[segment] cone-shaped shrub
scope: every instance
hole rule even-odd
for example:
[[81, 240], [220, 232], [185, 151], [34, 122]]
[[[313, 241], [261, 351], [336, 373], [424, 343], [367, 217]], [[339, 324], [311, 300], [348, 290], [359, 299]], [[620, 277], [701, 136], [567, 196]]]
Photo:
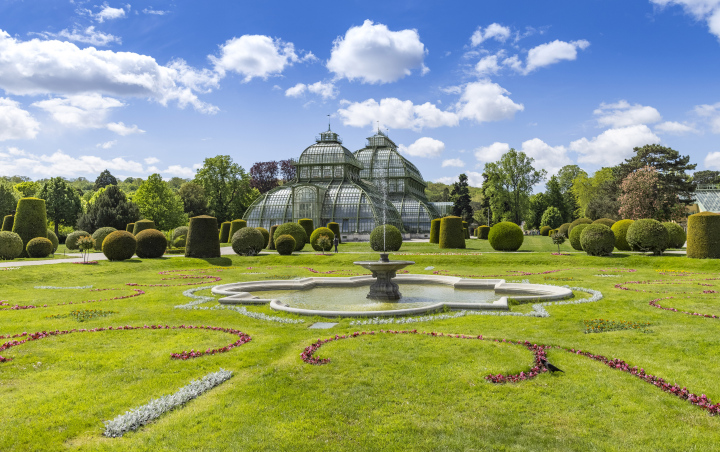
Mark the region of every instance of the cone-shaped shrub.
[[230, 235], [230, 231], [231, 223], [229, 222], [223, 222], [220, 227], [220, 233], [219, 237], [220, 243], [229, 243]]
[[373, 250], [382, 252], [389, 251], [398, 251], [402, 245], [402, 235], [398, 228], [394, 226], [385, 224], [387, 225], [381, 225], [374, 228], [370, 235], [370, 245]]
[[116, 231], [109, 234], [102, 243], [102, 253], [111, 261], [122, 261], [132, 258], [136, 251], [137, 241], [135, 236], [131, 233], [127, 231]]
[[605, 218], [601, 218], [593, 221], [592, 224], [603, 224], [611, 228], [614, 225], [615, 221], [611, 219]]
[[478, 238], [483, 240], [487, 240], [489, 236], [489, 233], [491, 228], [488, 226], [484, 225], [478, 227]]
[[340, 235], [340, 225], [335, 222], [331, 222], [327, 224], [327, 228], [331, 230], [338, 239], [339, 243], [342, 243], [342, 239]]
[[431, 220], [429, 239], [429, 243], [435, 243], [435, 244], [439, 243], [439, 235], [441, 218], [439, 218]]
[[[329, 251], [332, 247], [335, 236], [334, 232], [328, 228], [324, 227], [320, 227], [313, 231], [310, 237], [310, 244], [312, 248], [316, 251], [320, 251], [322, 252]], [[323, 248], [318, 242], [321, 236], [325, 235], [329, 240], [330, 244]]]
[[260, 227], [254, 228], [259, 231], [263, 236], [263, 249], [267, 247], [269, 243], [270, 237], [269, 232], [267, 229]]
[[469, 233], [468, 223], [466, 221], [462, 221], [463, 229], [464, 233], [464, 237], [465, 239], [469, 239], [470, 238]]
[[709, 212], [702, 212], [688, 217], [687, 250], [687, 257], [702, 259], [709, 258], [716, 259], [720, 258], [720, 215]]
[[80, 230], [73, 232], [67, 236], [65, 244], [67, 249], [72, 250], [78, 250], [77, 241], [80, 237], [85, 236], [92, 236], [88, 232]]
[[37, 237], [47, 238], [47, 221], [45, 204], [45, 200], [36, 198], [29, 197], [20, 199], [17, 206], [12, 232], [17, 233], [23, 241], [23, 248], [22, 257], [28, 257], [26, 248], [29, 241]]
[[262, 233], [254, 228], [242, 227], [235, 232], [231, 238], [231, 244], [234, 252], [239, 255], [244, 256], [255, 256], [263, 249], [264, 241]]
[[6, 215], [3, 220], [1, 231], [12, 231], [12, 228], [14, 220], [14, 216], [12, 215]]
[[635, 221], [628, 229], [626, 237], [627, 242], [634, 251], [651, 252], [656, 255], [660, 255], [668, 247], [669, 235], [664, 226], [658, 221], [651, 219], [641, 219]]
[[294, 237], [288, 234], [278, 236], [275, 240], [275, 246], [279, 255], [291, 255], [296, 247], [296, 242]]
[[59, 246], [59, 240], [58, 238], [52, 230], [48, 229], [47, 232], [47, 237], [51, 242], [53, 246], [53, 248], [51, 254], [54, 254], [57, 250]]
[[44, 258], [51, 254], [53, 246], [51, 241], [47, 238], [43, 237], [36, 237], [28, 242], [26, 247], [26, 251], [29, 257], [34, 258]]
[[559, 233], [565, 236], [565, 238], [569, 238], [569, 227], [571, 223], [564, 223], [558, 228], [557, 229], [557, 233]]
[[309, 238], [311, 235], [314, 229], [313, 219], [303, 218], [305, 219], [299, 219], [298, 222], [303, 228], [305, 231], [308, 243], [309, 243]]
[[133, 235], [138, 235], [141, 231], [149, 229], [157, 229], [154, 221], [152, 220], [143, 219], [138, 221], [134, 223], [133, 231]]
[[202, 215], [190, 218], [188, 234], [186, 240], [185, 257], [204, 258], [215, 258], [220, 257], [220, 243], [217, 232], [217, 218], [209, 216]]
[[590, 225], [586, 223], [581, 223], [572, 228], [570, 232], [569, 238], [571, 246], [576, 250], [583, 251], [581, 243], [581, 235], [584, 229]]
[[439, 248], [444, 249], [452, 248], [457, 249], [465, 249], [465, 241], [461, 218], [456, 216], [449, 216], [441, 218], [439, 236]]
[[542, 226], [540, 229], [540, 235], [543, 236], [548, 236], [551, 229], [549, 226]]
[[269, 232], [270, 237], [269, 242], [267, 248], [269, 250], [274, 250], [276, 249], [274, 239], [274, 234], [276, 230], [278, 227], [278, 225], [272, 225]]
[[128, 232], [132, 233], [133, 232], [135, 223], [128, 223], [125, 230]]
[[173, 230], [172, 239], [175, 240], [182, 236], [186, 237], [189, 229], [187, 226], [181, 226], [179, 227], [178, 227]]
[[228, 241], [230, 243], [232, 242], [232, 238], [236, 232], [243, 228], [247, 227], [247, 221], [242, 219], [237, 219], [232, 221], [231, 220]]
[[[295, 240], [295, 251], [299, 251], [303, 249], [308, 240], [306, 234], [305, 230], [300, 224], [291, 222], [280, 225], [275, 231], [274, 236], [276, 240], [279, 236], [284, 235], [291, 235]], [[277, 247], [277, 240], [275, 246]]]
[[521, 246], [524, 240], [524, 235], [522, 229], [517, 224], [510, 222], [499, 222], [490, 229], [488, 240], [493, 249], [500, 251], [517, 251]]
[[615, 246], [615, 236], [610, 227], [601, 223], [598, 223], [589, 225], [583, 229], [580, 238], [581, 246], [588, 255], [595, 256], [605, 256], [611, 254]]
[[611, 229], [615, 235], [615, 246], [618, 250], [625, 251], [630, 251], [631, 248], [626, 239], [628, 229], [635, 221], [630, 219], [626, 219], [624, 220], [620, 220], [614, 223]]
[[103, 227], [95, 231], [92, 235], [92, 237], [95, 242], [95, 250], [101, 250], [103, 241], [109, 234], [116, 231], [116, 229], [112, 227]]
[[592, 224], [592, 220], [591, 220], [587, 218], [579, 218], [570, 223], [568, 227], [568, 234], [570, 234], [574, 228], [578, 225], [583, 224]]
[[686, 241], [687, 237], [685, 231], [682, 226], [676, 223], [672, 222], [663, 222], [662, 225], [667, 229], [669, 238], [668, 243], [668, 248], [682, 248]]
[[145, 229], [136, 235], [137, 244], [136, 249], [136, 253], [139, 258], [158, 258], [164, 255], [167, 248], [167, 238], [162, 232], [156, 229]]
[[23, 245], [22, 240], [18, 234], [10, 231], [2, 231], [0, 234], [0, 260], [11, 260], [20, 256], [23, 251]]

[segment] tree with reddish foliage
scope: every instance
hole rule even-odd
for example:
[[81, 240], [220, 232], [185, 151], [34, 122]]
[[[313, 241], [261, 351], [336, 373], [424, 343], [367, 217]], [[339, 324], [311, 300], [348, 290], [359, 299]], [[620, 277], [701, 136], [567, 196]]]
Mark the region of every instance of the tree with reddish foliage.
[[252, 188], [256, 188], [260, 193], [264, 193], [278, 186], [278, 181], [277, 177], [278, 173], [278, 162], [274, 161], [269, 161], [265, 162], [258, 162], [253, 165], [250, 170], [251, 181], [250, 184]]
[[279, 161], [280, 167], [280, 171], [282, 175], [282, 182], [283, 184], [291, 182], [296, 179], [296, 168], [293, 164], [292, 158], [291, 159], [283, 160]]
[[620, 187], [622, 193], [618, 199], [620, 203], [619, 214], [624, 219], [654, 219], [661, 221], [678, 220], [682, 218], [683, 209], [676, 194], [663, 189], [658, 171], [654, 167], [645, 166], [627, 175], [623, 180]]

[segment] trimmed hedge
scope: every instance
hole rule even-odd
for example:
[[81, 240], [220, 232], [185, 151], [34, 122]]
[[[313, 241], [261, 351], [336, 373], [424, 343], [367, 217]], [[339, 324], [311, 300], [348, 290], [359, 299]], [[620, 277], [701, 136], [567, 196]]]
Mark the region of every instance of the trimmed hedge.
[[20, 256], [23, 251], [23, 245], [22, 240], [18, 234], [10, 231], [0, 231], [0, 259], [5, 260], [11, 260]]
[[233, 250], [236, 254], [243, 256], [256, 256], [264, 247], [264, 238], [261, 232], [254, 228], [242, 227], [235, 232], [231, 238], [231, 242]]
[[247, 221], [242, 219], [237, 219], [230, 222], [230, 229], [228, 239], [229, 242], [232, 242], [232, 238], [233, 238], [235, 233], [241, 229], [247, 227]]
[[651, 252], [655, 255], [660, 255], [668, 247], [669, 235], [666, 228], [658, 221], [651, 219], [641, 219], [635, 221], [628, 229], [626, 239], [631, 248], [636, 251]]
[[438, 218], [436, 219], [431, 220], [429, 238], [429, 243], [435, 243], [435, 244], [439, 243], [439, 234], [441, 218]]
[[188, 234], [186, 240], [185, 257], [204, 258], [215, 258], [220, 257], [220, 243], [217, 232], [217, 218], [205, 215], [190, 218]]
[[569, 239], [571, 245], [574, 249], [579, 251], [583, 251], [581, 240], [581, 235], [584, 229], [590, 225], [586, 223], [580, 223], [570, 231]]
[[42, 237], [36, 237], [29, 241], [26, 247], [26, 251], [29, 257], [34, 258], [44, 258], [48, 256], [52, 253], [53, 244], [48, 238]]
[[592, 220], [585, 218], [579, 218], [570, 223], [568, 227], [568, 234], [570, 234], [574, 228], [575, 227], [581, 224], [592, 224]]
[[605, 218], [601, 218], [593, 221], [592, 224], [602, 224], [612, 228], [615, 222], [616, 221], [611, 219]]
[[470, 239], [469, 233], [469, 229], [468, 224], [466, 221], [462, 221], [463, 228], [464, 232], [464, 235], [465, 239]]
[[259, 231], [263, 236], [263, 249], [267, 247], [269, 243], [270, 237], [269, 231], [267, 229], [260, 227], [254, 228]]
[[95, 231], [92, 235], [92, 237], [95, 242], [95, 250], [101, 250], [103, 241], [109, 234], [116, 231], [117, 229], [110, 227], [103, 227]]
[[219, 237], [220, 243], [228, 243], [229, 241], [230, 235], [230, 231], [231, 223], [229, 222], [223, 222], [220, 227], [220, 233]]
[[279, 255], [291, 255], [296, 247], [296, 242], [294, 236], [287, 234], [278, 236], [275, 240], [275, 246]]
[[179, 238], [181, 236], [187, 237], [187, 235], [189, 228], [186, 226], [181, 226], [179, 227], [178, 227], [173, 230], [172, 239], [175, 240]]
[[[186, 236], [181, 236], [177, 238], [176, 238], [173, 243], [173, 246], [177, 248], [185, 248], [186, 244]], [[184, 255], [184, 251], [183, 249], [183, 253]]]
[[135, 223], [128, 223], [125, 230], [128, 232], [132, 233], [133, 232]]
[[91, 234], [85, 231], [79, 230], [73, 232], [67, 236], [65, 244], [67, 249], [72, 250], [78, 250], [77, 241], [80, 237], [85, 236], [91, 236]]
[[[310, 237], [310, 244], [312, 248], [316, 251], [322, 251], [320, 252], [330, 251], [332, 248], [335, 236], [335, 235], [331, 229], [324, 227], [320, 227], [313, 231]], [[318, 239], [323, 235], [328, 237], [330, 241], [330, 245], [324, 249], [318, 244]]]
[[269, 232], [270, 236], [270, 239], [268, 244], [267, 249], [271, 250], [275, 250], [276, 249], [274, 239], [274, 234], [276, 230], [278, 227], [278, 225], [272, 225]]
[[542, 226], [540, 229], [540, 235], [543, 236], [548, 236], [551, 229], [549, 226]]
[[143, 219], [138, 221], [134, 223], [134, 225], [132, 233], [137, 236], [141, 231], [149, 229], [157, 229], [156, 226], [155, 222], [152, 220]]
[[51, 254], [54, 254], [57, 250], [59, 246], [59, 240], [58, 238], [52, 230], [48, 229], [47, 232], [47, 237], [51, 242], [53, 246]]
[[571, 223], [563, 223], [557, 230], [557, 232], [561, 234], [567, 238], [569, 238], [569, 227]]
[[11, 232], [12, 230], [14, 220], [14, 216], [12, 215], [6, 215], [3, 219], [3, 221], [1, 231], [6, 231]]
[[628, 229], [634, 222], [634, 220], [628, 219], [623, 219], [625, 220], [620, 220], [614, 223], [611, 229], [615, 235], [615, 246], [618, 250], [625, 251], [631, 251], [631, 248], [626, 239]]
[[167, 238], [162, 232], [156, 229], [146, 229], [137, 234], [136, 238], [137, 242], [136, 249], [136, 253], [139, 258], [158, 258], [164, 255], [167, 248]]
[[36, 198], [29, 197], [20, 199], [18, 203], [12, 230], [20, 236], [23, 242], [23, 249], [21, 257], [28, 257], [26, 248], [29, 241], [37, 237], [47, 238], [47, 222], [45, 200]]
[[339, 243], [342, 243], [342, 239], [340, 233], [340, 226], [338, 223], [334, 222], [330, 222], [327, 224], [327, 228], [331, 230], [335, 235], [338, 239]]
[[402, 235], [398, 228], [394, 226], [385, 224], [387, 225], [381, 225], [374, 228], [370, 235], [370, 245], [372, 250], [384, 252], [391, 251], [397, 251], [401, 248], [403, 240], [402, 239]]
[[605, 224], [599, 223], [589, 225], [582, 230], [580, 237], [581, 247], [588, 255], [595, 256], [605, 256], [611, 254], [615, 246], [615, 236], [610, 227]]
[[510, 222], [500, 222], [493, 226], [490, 230], [488, 238], [489, 242], [493, 249], [500, 251], [517, 251], [521, 246], [524, 240], [524, 235], [522, 229], [517, 224]]
[[444, 249], [450, 248], [459, 249], [463, 249], [466, 247], [461, 217], [453, 216], [442, 217], [440, 224], [439, 241], [439, 248]]
[[684, 229], [679, 224], [672, 222], [663, 222], [662, 225], [667, 229], [669, 238], [668, 245], [669, 248], [682, 248], [686, 241], [687, 237]]
[[109, 234], [102, 243], [102, 253], [111, 261], [122, 261], [132, 258], [135, 253], [137, 245], [137, 239], [133, 234], [127, 231], [116, 231]]
[[[295, 223], [289, 222], [281, 225], [275, 230], [274, 237], [276, 241], [279, 236], [284, 235], [291, 235], [295, 240], [295, 247], [294, 251], [299, 251], [303, 249], [308, 240], [305, 230], [299, 223]], [[277, 241], [275, 245], [277, 249]]]
[[703, 259], [707, 258], [716, 259], [720, 258], [720, 215], [709, 212], [702, 212], [688, 217], [687, 250], [687, 258]]
[[491, 228], [489, 226], [483, 225], [484, 226], [480, 226], [476, 229], [478, 230], [477, 237], [480, 239], [487, 240], [489, 236], [489, 233]]
[[306, 239], [309, 244], [309, 239], [314, 229], [313, 219], [304, 218], [298, 220], [298, 224], [304, 228], [306, 235]]

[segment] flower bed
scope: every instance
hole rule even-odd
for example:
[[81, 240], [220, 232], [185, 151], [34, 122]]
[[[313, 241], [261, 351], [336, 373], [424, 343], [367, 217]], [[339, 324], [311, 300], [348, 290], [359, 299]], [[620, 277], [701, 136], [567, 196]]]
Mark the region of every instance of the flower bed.
[[665, 307], [662, 306], [658, 303], [660, 300], [676, 298], [671, 296], [669, 297], [659, 298], [649, 301], [649, 305], [657, 308], [673, 312], [677, 312], [682, 313], [688, 315], [697, 316], [716, 319], [720, 317], [716, 315], [696, 313], [693, 313], [676, 309], [677, 308]]
[[79, 322], [83, 322], [97, 318], [106, 317], [119, 312], [116, 311], [90, 310], [75, 310], [67, 314], [62, 314], [47, 316], [44, 318], [49, 318], [56, 319], [72, 317]]
[[594, 333], [599, 333], [622, 330], [631, 330], [633, 329], [638, 330], [644, 333], [648, 333], [653, 332], [647, 328], [652, 324], [646, 322], [644, 323], [625, 321], [619, 321], [600, 319], [594, 319], [590, 320], [585, 320], [585, 334]]

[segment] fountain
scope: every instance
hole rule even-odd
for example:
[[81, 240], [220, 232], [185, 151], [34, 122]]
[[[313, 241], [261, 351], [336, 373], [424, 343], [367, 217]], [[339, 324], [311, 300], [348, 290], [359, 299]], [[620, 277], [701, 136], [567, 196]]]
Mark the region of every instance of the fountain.
[[402, 296], [396, 283], [391, 280], [396, 277], [396, 272], [401, 269], [415, 263], [414, 261], [390, 261], [387, 253], [380, 253], [380, 261], [362, 261], [354, 262], [354, 265], [358, 265], [372, 272], [372, 276], [376, 281], [370, 286], [370, 290], [367, 296], [368, 299], [387, 301], [392, 301], [399, 300]]

